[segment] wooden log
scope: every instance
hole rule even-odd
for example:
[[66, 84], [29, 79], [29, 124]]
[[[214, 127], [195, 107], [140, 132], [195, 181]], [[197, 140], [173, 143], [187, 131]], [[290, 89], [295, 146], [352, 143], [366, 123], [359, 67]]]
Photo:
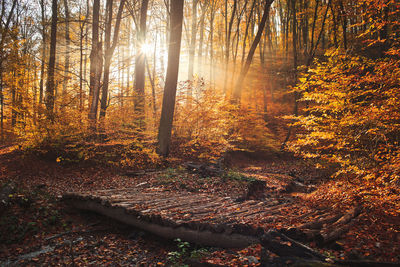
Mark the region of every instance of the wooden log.
[[324, 224], [328, 224], [332, 223], [336, 221], [343, 216], [342, 214], [325, 217], [323, 217], [327, 215], [325, 214], [321, 216], [320, 217], [320, 218], [314, 221], [303, 224], [295, 228], [302, 229], [320, 229], [322, 228]]
[[124, 209], [119, 208], [107, 207], [102, 206], [100, 203], [93, 201], [89, 201], [71, 200], [70, 203], [77, 208], [85, 210], [90, 210], [110, 217], [152, 233], [169, 239], [180, 238], [186, 241], [203, 245], [230, 248], [243, 248], [259, 242], [259, 238], [232, 233], [231, 234], [224, 232], [219, 234], [208, 231], [197, 231], [181, 226], [177, 227], [175, 222], [164, 219], [162, 225], [144, 221], [140, 218], [125, 213]]
[[351, 220], [359, 215], [362, 209], [361, 206], [358, 206], [351, 209], [351, 210], [344, 215], [338, 220], [334, 223], [337, 224], [346, 224], [350, 222]]
[[148, 170], [131, 171], [127, 171], [126, 170], [125, 175], [131, 177], [135, 177], [142, 176], [150, 174], [159, 174], [163, 172], [162, 170], [150, 169], [146, 169]]
[[0, 193], [0, 215], [5, 211], [10, 202], [10, 195], [14, 193], [15, 191], [15, 185], [12, 183], [7, 183], [1, 188]]
[[302, 242], [315, 242], [319, 244], [323, 243], [323, 238], [319, 230], [302, 229], [294, 228], [290, 228], [288, 229], [283, 229], [281, 230], [284, 234], [293, 239]]
[[400, 262], [380, 262], [376, 261], [358, 260], [335, 260], [335, 264], [343, 266], [360, 267], [391, 267], [400, 266]]
[[349, 223], [337, 228], [333, 228], [332, 231], [327, 232], [322, 234], [323, 240], [322, 244], [326, 244], [330, 243], [339, 239], [350, 230], [350, 229], [354, 224], [354, 222], [350, 223]]
[[253, 180], [249, 182], [248, 181], [246, 196], [245, 195], [245, 200], [256, 199], [260, 199], [265, 198], [266, 185], [266, 181], [260, 180]]
[[275, 230], [270, 230], [261, 237], [261, 243], [265, 248], [282, 257], [293, 257], [308, 258], [317, 259], [322, 261], [326, 260], [324, 256], [305, 245], [287, 236], [286, 235]]

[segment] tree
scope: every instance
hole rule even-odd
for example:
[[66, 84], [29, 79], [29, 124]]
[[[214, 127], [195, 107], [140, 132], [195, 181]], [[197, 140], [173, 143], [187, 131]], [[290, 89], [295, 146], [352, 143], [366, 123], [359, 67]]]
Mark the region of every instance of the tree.
[[50, 54], [49, 59], [47, 80], [46, 93], [46, 104], [47, 116], [50, 121], [54, 122], [54, 113], [55, 91], [55, 67], [56, 55], [57, 33], [57, 22], [58, 18], [57, 15], [58, 9], [58, 5], [57, 0], [52, 0], [52, 20], [51, 25], [50, 48]]
[[100, 85], [101, 59], [101, 53], [100, 55], [101, 47], [101, 43], [99, 40], [99, 22], [100, 4], [100, 0], [94, 0], [93, 8], [92, 37], [92, 45], [90, 57], [90, 86], [89, 101], [90, 109], [88, 117], [91, 123], [91, 128], [95, 127], [96, 122], [97, 118], [97, 112], [98, 106]]
[[143, 48], [146, 44], [146, 25], [148, 4], [149, 0], [143, 0], [141, 5], [140, 14], [140, 21], [138, 35], [137, 53], [135, 63], [135, 89], [137, 95], [135, 99], [135, 111], [138, 117], [138, 123], [139, 128], [144, 129], [145, 109], [145, 66], [146, 62], [145, 57], [145, 52]]
[[[226, 24], [227, 29], [226, 33], [225, 46], [225, 69], [224, 88], [224, 92], [228, 91], [227, 90], [228, 69], [229, 64], [230, 48], [231, 38], [232, 28], [237, 7], [237, 0], [234, 0], [232, 13], [229, 21], [229, 25], [227, 26]], [[225, 23], [227, 23], [227, 18], [228, 14], [227, 7], [227, 2], [226, 0], [225, 5]]]
[[[189, 51], [189, 57], [188, 76], [188, 80], [192, 80], [193, 78], [194, 65], [195, 49], [196, 45], [197, 27], [197, 11], [198, 1], [200, 0], [192, 0], [192, 18], [191, 35]], [[189, 97], [191, 94], [191, 89], [189, 89], [189, 93], [188, 91]]]
[[41, 69], [41, 73], [39, 87], [39, 102], [41, 105], [43, 101], [44, 81], [45, 70], [46, 52], [46, 11], [45, 7], [46, 7], [44, 0], [40, 0], [41, 14], [41, 22], [42, 48], [42, 52]]
[[[10, 33], [10, 26], [11, 20], [14, 14], [15, 13], [13, 13], [17, 3], [17, 0], [13, 0], [12, 6], [10, 11], [5, 21], [4, 26], [1, 22], [0, 25], [0, 79], [0, 103], [1, 107], [0, 112], [0, 137], [3, 142], [4, 138], [4, 96], [3, 69], [3, 63], [6, 57], [4, 53], [4, 49], [3, 49], [6, 42], [7, 35], [11, 34]], [[3, 2], [2, 11], [0, 14], [0, 19], [2, 23], [3, 22], [3, 18], [5, 18], [5, 2]]]
[[171, 2], [170, 27], [170, 35], [168, 57], [168, 62], [166, 79], [164, 91], [162, 108], [158, 136], [158, 153], [163, 156], [168, 156], [170, 147], [172, 126], [173, 119], [174, 115], [176, 92], [179, 64], [182, 32], [183, 12], [184, 0], [175, 0]]
[[61, 108], [64, 109], [66, 104], [66, 100], [67, 88], [70, 77], [69, 71], [70, 61], [70, 44], [71, 40], [70, 35], [70, 13], [68, 5], [68, 0], [64, 0], [65, 18], [65, 25], [66, 29], [65, 30], [66, 50], [65, 58], [64, 73], [64, 78], [62, 96], [62, 103]]
[[268, 0], [264, 5], [264, 9], [262, 18], [258, 26], [258, 30], [250, 49], [245, 63], [241, 70], [238, 80], [235, 86], [232, 100], [236, 103], [240, 102], [240, 100], [241, 92], [244, 80], [249, 70], [256, 49], [261, 39], [266, 23], [267, 19], [269, 15], [269, 11], [270, 7], [273, 2], [273, 0]]
[[118, 11], [114, 30], [113, 41], [111, 45], [111, 33], [112, 21], [113, 7], [112, 9], [113, 4], [113, 0], [107, 0], [107, 14], [108, 14], [105, 32], [105, 56], [103, 80], [102, 91], [101, 104], [100, 115], [100, 119], [105, 117], [106, 113], [107, 105], [108, 94], [109, 82], [109, 76], [112, 57], [114, 53], [116, 46], [118, 42], [120, 23], [121, 23], [122, 13], [124, 8], [125, 0], [121, 0]]

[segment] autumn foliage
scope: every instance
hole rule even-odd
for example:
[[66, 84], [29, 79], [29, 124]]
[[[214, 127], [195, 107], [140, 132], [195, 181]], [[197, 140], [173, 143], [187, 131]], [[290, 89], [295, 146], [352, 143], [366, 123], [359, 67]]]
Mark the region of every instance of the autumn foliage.
[[385, 212], [399, 211], [400, 169], [400, 151], [399, 147], [400, 127], [400, 55], [398, 35], [398, 18], [393, 17], [398, 11], [390, 12], [390, 20], [386, 15], [386, 20], [381, 18], [391, 1], [363, 1], [367, 16], [376, 21], [359, 36], [360, 42], [367, 44], [366, 48], [358, 53], [349, 53], [340, 49], [332, 49], [325, 54], [325, 58], [317, 61], [314, 67], [303, 72], [296, 89], [302, 95], [301, 102], [305, 105], [304, 112], [299, 116], [295, 117], [294, 125], [299, 126], [302, 130], [290, 145], [290, 150], [307, 158], [312, 158], [340, 166], [334, 176], [341, 176], [354, 185], [352, 191], [356, 191], [361, 201], [373, 206], [380, 207], [385, 206]]

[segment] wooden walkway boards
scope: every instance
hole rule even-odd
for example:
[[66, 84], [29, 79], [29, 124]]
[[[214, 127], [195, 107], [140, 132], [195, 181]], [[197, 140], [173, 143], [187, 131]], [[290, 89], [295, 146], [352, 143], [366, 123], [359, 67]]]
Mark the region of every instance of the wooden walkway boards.
[[167, 191], [157, 188], [151, 188], [140, 190], [136, 188], [124, 188], [126, 189], [102, 190], [79, 193], [68, 193], [64, 195], [63, 199], [79, 209], [94, 211], [142, 229], [167, 238], [181, 238], [191, 242], [214, 246], [229, 247], [243, 247], [258, 242], [259, 237], [264, 233], [266, 224], [271, 223], [282, 208], [290, 205], [293, 200], [291, 197], [279, 198], [269, 198], [262, 200], [251, 200], [240, 202], [236, 202], [229, 197], [220, 197], [202, 193], [176, 192]]

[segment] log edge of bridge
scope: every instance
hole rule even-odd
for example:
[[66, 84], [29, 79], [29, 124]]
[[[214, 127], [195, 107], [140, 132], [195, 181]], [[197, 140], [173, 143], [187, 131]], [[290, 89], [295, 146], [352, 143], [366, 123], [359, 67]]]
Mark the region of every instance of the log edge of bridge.
[[257, 236], [246, 235], [232, 232], [231, 231], [219, 233], [213, 232], [209, 230], [194, 230], [184, 225], [172, 226], [166, 226], [147, 221], [134, 214], [128, 214], [124, 208], [120, 207], [105, 206], [95, 200], [71, 199], [65, 199], [68, 203], [78, 209], [92, 211], [112, 218], [124, 223], [141, 229], [162, 237], [169, 239], [180, 238], [189, 242], [207, 246], [230, 248], [241, 248], [261, 242]]

